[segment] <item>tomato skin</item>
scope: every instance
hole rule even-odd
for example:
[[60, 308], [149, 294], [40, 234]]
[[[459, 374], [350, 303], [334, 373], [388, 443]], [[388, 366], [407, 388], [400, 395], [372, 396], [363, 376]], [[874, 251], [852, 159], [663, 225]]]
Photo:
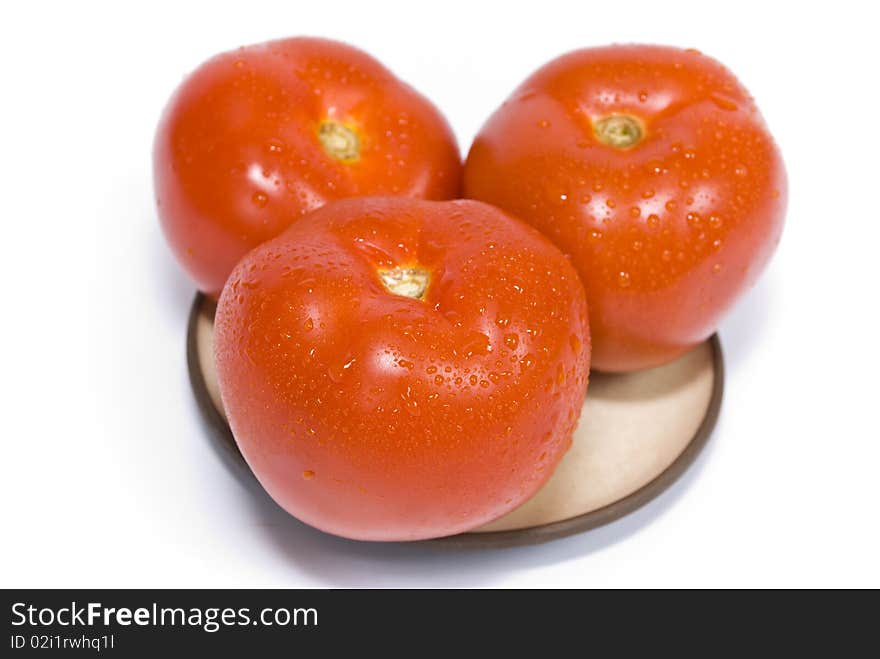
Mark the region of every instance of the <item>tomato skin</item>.
[[[413, 540], [459, 533], [499, 517], [529, 498], [548, 478], [570, 443], [587, 388], [590, 348], [586, 298], [577, 274], [563, 254], [535, 230], [490, 206], [474, 201], [435, 202], [389, 197], [334, 201], [295, 223], [287, 232], [250, 252], [234, 270], [220, 298], [215, 324], [215, 355], [222, 397], [237, 443], [261, 484], [282, 507], [304, 522], [336, 535], [365, 540]], [[416, 265], [430, 272], [431, 281], [422, 300], [389, 293], [377, 274], [381, 269]]]
[[[236, 262], [252, 248], [277, 235], [305, 213], [333, 199], [370, 194], [390, 194], [432, 199], [452, 199], [460, 193], [461, 158], [450, 126], [434, 106], [370, 56], [348, 45], [323, 39], [291, 38], [238, 49], [211, 58], [190, 75], [174, 93], [161, 119], [154, 143], [154, 180], [161, 224], [175, 255], [203, 291], [216, 297]], [[328, 119], [352, 128], [359, 137], [360, 156], [352, 162], [330, 156], [319, 138], [320, 126]]]
[[[787, 200], [787, 180], [781, 156], [748, 92], [724, 66], [696, 51], [654, 46], [615, 46], [575, 51], [550, 62], [527, 79], [482, 127], [465, 162], [464, 196], [495, 204], [535, 226], [572, 257], [584, 283], [590, 303], [594, 369], [625, 372], [671, 361], [711, 335], [736, 299], [756, 281], [780, 239]], [[638, 118], [644, 131], [641, 141], [624, 150], [599, 141], [593, 125], [612, 114]]]

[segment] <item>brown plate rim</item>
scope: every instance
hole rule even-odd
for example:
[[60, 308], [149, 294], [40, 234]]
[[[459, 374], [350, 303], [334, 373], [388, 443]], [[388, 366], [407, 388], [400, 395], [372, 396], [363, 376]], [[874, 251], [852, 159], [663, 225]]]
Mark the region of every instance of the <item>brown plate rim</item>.
[[[675, 483], [691, 465], [707, 443], [719, 417], [724, 389], [724, 359], [718, 333], [709, 338], [713, 354], [713, 388], [706, 413], [694, 436], [682, 452], [663, 472], [634, 492], [604, 507], [568, 519], [523, 529], [461, 534], [435, 539], [395, 544], [426, 545], [448, 548], [502, 548], [538, 544], [592, 530], [615, 521], [639, 509], [657, 497]], [[192, 304], [187, 325], [186, 351], [189, 380], [200, 413], [211, 429], [213, 439], [222, 447], [224, 452], [239, 468], [244, 470], [253, 484], [258, 484], [237, 446], [230, 428], [214, 405], [210, 397], [198, 355], [196, 330], [200, 309], [208, 298], [203, 294], [198, 292]]]

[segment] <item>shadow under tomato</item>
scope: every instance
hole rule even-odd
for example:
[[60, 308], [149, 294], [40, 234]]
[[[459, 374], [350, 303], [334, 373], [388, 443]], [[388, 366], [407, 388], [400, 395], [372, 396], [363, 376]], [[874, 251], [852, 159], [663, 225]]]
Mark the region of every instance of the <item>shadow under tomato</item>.
[[195, 285], [177, 263], [167, 245], [155, 218], [152, 219], [153, 226], [149, 233], [147, 248], [150, 252], [149, 265], [155, 285], [152, 290], [155, 291], [157, 302], [156, 306], [161, 309], [163, 317], [176, 327], [180, 325], [181, 319], [186, 319], [195, 289]]
[[737, 372], [740, 366], [747, 362], [755, 347], [759, 344], [772, 316], [774, 300], [777, 299], [779, 278], [771, 267], [755, 286], [743, 296], [722, 323], [719, 331], [724, 349], [726, 367], [729, 373]]

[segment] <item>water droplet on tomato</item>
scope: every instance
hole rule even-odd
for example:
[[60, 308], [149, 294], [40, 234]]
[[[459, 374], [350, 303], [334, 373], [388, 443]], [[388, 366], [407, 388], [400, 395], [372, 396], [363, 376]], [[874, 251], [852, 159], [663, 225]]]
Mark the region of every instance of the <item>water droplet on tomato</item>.
[[565, 374], [564, 366], [560, 363], [557, 367], [556, 380], [557, 384], [560, 386], [564, 384], [566, 379]]
[[356, 361], [355, 357], [349, 357], [347, 359], [329, 367], [328, 368], [328, 375], [332, 381], [338, 383], [342, 381], [350, 370]]
[[723, 110], [728, 111], [735, 111], [738, 109], [738, 105], [733, 101], [718, 94], [712, 94], [709, 98], [716, 106]]
[[489, 337], [479, 331], [475, 331], [470, 334], [461, 348], [462, 353], [468, 357], [475, 355], [482, 355], [487, 354], [492, 351], [491, 343]]
[[415, 417], [420, 416], [420, 411], [417, 400], [416, 400], [410, 387], [407, 387], [404, 393], [401, 394], [401, 398], [404, 404], [404, 408], [407, 413]]

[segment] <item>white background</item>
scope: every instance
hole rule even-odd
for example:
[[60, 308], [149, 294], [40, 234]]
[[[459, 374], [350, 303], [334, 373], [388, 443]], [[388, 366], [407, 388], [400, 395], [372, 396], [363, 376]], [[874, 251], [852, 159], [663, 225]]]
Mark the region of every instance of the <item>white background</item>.
[[[880, 431], [878, 427], [878, 264], [880, 260], [880, 94], [875, 67], [880, 58], [874, 23], [856, 4], [655, 2], [415, 2], [209, 2], [205, 3], [10, 3], [0, 16], [0, 185], [2, 190], [0, 302], [2, 416], [0, 586], [880, 586]], [[451, 120], [464, 153], [483, 120], [527, 73], [566, 50], [611, 42], [654, 42], [698, 48], [727, 64], [754, 94], [782, 148], [788, 166], [791, 196], [785, 235], [772, 266], [720, 328], [729, 370], [722, 419], [706, 452], [676, 486], [638, 513], [595, 532], [537, 547], [467, 553], [349, 542], [314, 532], [248, 492], [216, 456], [191, 398], [184, 358], [185, 324], [194, 289], [167, 252], [158, 226], [151, 190], [151, 139], [162, 106], [182, 76], [215, 52], [272, 38], [299, 34], [335, 37], [364, 48], [437, 103]]]

